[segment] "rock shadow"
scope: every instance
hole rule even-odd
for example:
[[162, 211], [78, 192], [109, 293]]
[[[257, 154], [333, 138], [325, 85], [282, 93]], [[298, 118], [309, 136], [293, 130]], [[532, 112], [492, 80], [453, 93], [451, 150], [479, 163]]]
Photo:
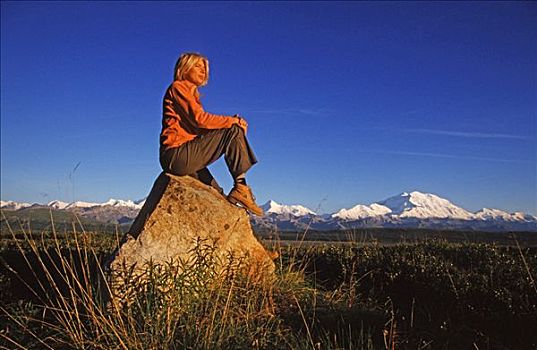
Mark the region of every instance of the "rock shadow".
[[139, 235], [143, 229], [145, 223], [150, 216], [156, 208], [162, 197], [170, 181], [170, 177], [162, 171], [155, 181], [153, 186], [147, 198], [138, 215], [132, 224], [127, 234], [136, 239]]

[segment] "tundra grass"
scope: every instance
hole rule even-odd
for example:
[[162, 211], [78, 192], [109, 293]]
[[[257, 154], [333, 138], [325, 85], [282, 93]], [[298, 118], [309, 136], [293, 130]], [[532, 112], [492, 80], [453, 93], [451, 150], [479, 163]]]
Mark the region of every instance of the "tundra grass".
[[193, 253], [199, 258], [185, 263], [180, 272], [170, 266], [146, 265], [146, 283], [139, 283], [128, 304], [112, 305], [107, 297], [110, 291], [103, 265], [118, 243], [120, 236], [84, 231], [81, 225], [74, 225], [70, 231], [34, 234], [20, 227], [15, 234], [10, 227], [11, 240], [2, 243], [0, 279], [1, 284], [0, 348], [99, 349], [464, 349], [533, 349], [537, 347], [537, 291], [535, 283], [537, 256], [535, 248], [501, 247], [491, 244], [462, 243], [454, 244], [439, 240], [411, 244], [377, 245], [348, 244], [344, 246], [324, 245], [279, 247], [276, 278], [270, 284], [258, 285], [237, 274], [219, 271], [210, 246], [198, 245]]

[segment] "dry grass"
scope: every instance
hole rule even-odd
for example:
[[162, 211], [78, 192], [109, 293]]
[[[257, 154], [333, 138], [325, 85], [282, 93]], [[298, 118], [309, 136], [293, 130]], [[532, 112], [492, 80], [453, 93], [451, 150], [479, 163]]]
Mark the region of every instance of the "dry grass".
[[[241, 262], [229, 257], [228, 269], [219, 269], [223, 262], [217, 261], [210, 245], [200, 242], [191, 253], [193, 259], [158, 265], [148, 262], [144, 267], [144, 274], [137, 279], [126, 278], [126, 287], [118, 303], [116, 290], [112, 293], [109, 275], [103, 268], [103, 256], [96, 249], [91, 235], [73, 225], [72, 239], [67, 242], [59, 239], [52, 221], [52, 239], [34, 235], [22, 226], [18, 238], [9, 227], [13, 240], [31, 272], [32, 283], [12, 269], [38, 301], [33, 312], [26, 314], [17, 313], [2, 306], [0, 310], [13, 326], [0, 334], [5, 347], [24, 349], [32, 347], [51, 349], [300, 349], [340, 348], [338, 343], [356, 342], [356, 339], [340, 339], [351, 335], [343, 334], [312, 334], [318, 292], [305, 281], [303, 262], [298, 261], [295, 254], [289, 255], [281, 250], [276, 277], [270, 284], [253, 283], [247, 276], [236, 272]], [[286, 322], [286, 315], [300, 314], [300, 323]], [[367, 343], [370, 336], [363, 332], [358, 339]]]

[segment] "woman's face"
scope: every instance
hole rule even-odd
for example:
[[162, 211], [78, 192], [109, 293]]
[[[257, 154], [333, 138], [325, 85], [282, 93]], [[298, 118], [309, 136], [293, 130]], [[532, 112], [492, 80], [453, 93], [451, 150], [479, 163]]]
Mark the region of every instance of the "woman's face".
[[194, 65], [185, 75], [185, 79], [197, 86], [199, 86], [205, 81], [206, 77], [206, 69], [204, 61], [200, 58]]

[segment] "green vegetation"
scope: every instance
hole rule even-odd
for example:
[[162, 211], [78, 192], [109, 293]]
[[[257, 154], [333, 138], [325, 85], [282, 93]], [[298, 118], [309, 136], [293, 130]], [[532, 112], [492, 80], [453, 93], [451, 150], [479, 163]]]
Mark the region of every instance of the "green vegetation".
[[537, 248], [522, 246], [502, 246], [480, 243], [449, 243], [441, 239], [415, 243], [333, 245], [327, 244], [285, 246], [280, 249], [276, 278], [270, 283], [255, 283], [231, 270], [218, 271], [210, 247], [201, 245], [193, 252], [197, 258], [184, 264], [179, 271], [170, 266], [145, 266], [146, 281], [137, 285], [125, 299], [132, 302], [120, 304], [109, 303], [106, 275], [101, 268], [118, 243], [118, 235], [82, 231], [78, 223], [69, 231], [32, 234], [25, 230], [2, 229], [0, 284], [0, 348], [105, 349], [511, 349], [533, 349], [537, 347], [537, 287], [534, 280], [537, 267]]
[[476, 231], [430, 229], [418, 228], [359, 228], [355, 229], [332, 231], [320, 231], [308, 230], [305, 232], [273, 232], [269, 230], [259, 231], [258, 234], [266, 240], [275, 240], [279, 243], [283, 243], [291, 245], [317, 245], [325, 243], [338, 244], [344, 244], [348, 242], [364, 244], [378, 244], [389, 245], [403, 243], [421, 243], [429, 241], [446, 241], [452, 243], [465, 243], [470, 242], [489, 243], [504, 246], [515, 246], [518, 244], [523, 247], [537, 246], [537, 232], [498, 232]]
[[119, 225], [116, 223], [106, 223], [91, 219], [78, 217], [73, 212], [60, 210], [56, 210], [46, 207], [31, 207], [18, 210], [1, 210], [0, 221], [0, 229], [3, 235], [10, 235], [10, 227], [23, 229], [27, 232], [43, 232], [52, 233], [52, 221], [54, 224], [54, 229], [58, 232], [72, 232], [75, 230], [80, 230], [112, 234], [118, 232], [126, 232], [130, 225]]
[[488, 348], [499, 349], [506, 348], [517, 349], [534, 348], [537, 344], [537, 290], [534, 278], [537, 267], [537, 248], [500, 247], [488, 244], [455, 244], [437, 241], [417, 244], [399, 244], [391, 246], [376, 245], [344, 248], [331, 246], [313, 248], [306, 252], [299, 254], [298, 259], [308, 261], [306, 272], [316, 280], [320, 289], [333, 291], [346, 296], [348, 304], [369, 302], [375, 305], [388, 300], [397, 328], [398, 344], [406, 348], [417, 348], [425, 341], [432, 344], [431, 348], [442, 348], [459, 349], [470, 348], [475, 344], [479, 349]]

